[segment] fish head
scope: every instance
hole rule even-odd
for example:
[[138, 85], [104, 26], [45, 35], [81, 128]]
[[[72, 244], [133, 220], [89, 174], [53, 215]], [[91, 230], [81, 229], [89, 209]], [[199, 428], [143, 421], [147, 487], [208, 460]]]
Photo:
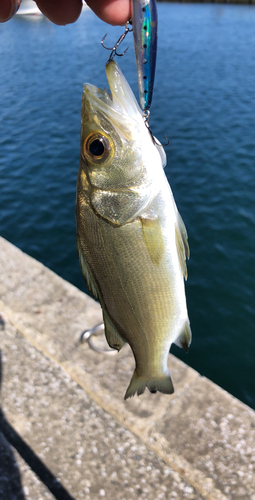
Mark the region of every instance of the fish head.
[[158, 161], [162, 167], [162, 154], [155, 145], [143, 119], [142, 112], [128, 83], [118, 66], [113, 60], [106, 64], [106, 73], [110, 89], [110, 93], [105, 89], [100, 89], [90, 84], [85, 84], [82, 101], [81, 125], [81, 160], [90, 184], [100, 189], [115, 189], [132, 186], [147, 180], [151, 165], [155, 166]]

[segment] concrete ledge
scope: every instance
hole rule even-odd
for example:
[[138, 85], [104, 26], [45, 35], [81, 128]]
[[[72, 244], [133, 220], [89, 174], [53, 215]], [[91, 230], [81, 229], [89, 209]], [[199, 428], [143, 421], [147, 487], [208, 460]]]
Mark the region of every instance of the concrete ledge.
[[[68, 498], [98, 499], [102, 496], [129, 500], [133, 498], [160, 499], [255, 499], [255, 412], [173, 356], [169, 355], [169, 364], [176, 392], [173, 396], [145, 394], [124, 402], [123, 397], [134, 368], [133, 357], [128, 347], [114, 357], [106, 357], [79, 343], [80, 332], [102, 321], [99, 304], [0, 237], [0, 258], [1, 280], [0, 286], [1, 344], [6, 361], [4, 365], [2, 391], [3, 422], [7, 422], [21, 437], [65, 491]], [[47, 488], [47, 494], [27, 495], [23, 492], [23, 498], [63, 498], [41, 478], [41, 483], [32, 473], [31, 488]], [[26, 484], [28, 472], [23, 472], [25, 459], [20, 450], [21, 476]], [[6, 426], [3, 439], [9, 441]], [[123, 485], [126, 480], [128, 484], [126, 491]]]

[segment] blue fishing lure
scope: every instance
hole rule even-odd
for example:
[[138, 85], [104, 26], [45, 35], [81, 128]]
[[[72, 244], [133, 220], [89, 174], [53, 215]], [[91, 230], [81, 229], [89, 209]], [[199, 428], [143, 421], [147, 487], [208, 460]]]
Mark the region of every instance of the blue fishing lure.
[[157, 13], [156, 0], [132, 0], [132, 20], [135, 52], [138, 78], [139, 96], [141, 107], [144, 111], [148, 111], [151, 105], [154, 83], [157, 48]]

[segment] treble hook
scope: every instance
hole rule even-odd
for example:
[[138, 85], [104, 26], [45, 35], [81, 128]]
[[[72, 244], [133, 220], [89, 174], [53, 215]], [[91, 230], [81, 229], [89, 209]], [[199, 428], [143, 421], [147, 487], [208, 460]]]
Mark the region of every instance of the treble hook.
[[120, 57], [124, 55], [127, 51], [129, 47], [128, 46], [122, 54], [118, 54], [117, 49], [122, 42], [125, 38], [129, 32], [133, 31], [133, 29], [131, 29], [127, 26], [132, 23], [129, 20], [126, 24], [125, 28], [125, 32], [120, 36], [115, 45], [111, 48], [105, 46], [104, 43], [103, 43], [107, 35], [107, 34], [102, 38], [101, 43], [104, 48], [108, 50], [111, 50], [111, 53], [108, 61], [112, 61], [115, 56], [116, 55]]

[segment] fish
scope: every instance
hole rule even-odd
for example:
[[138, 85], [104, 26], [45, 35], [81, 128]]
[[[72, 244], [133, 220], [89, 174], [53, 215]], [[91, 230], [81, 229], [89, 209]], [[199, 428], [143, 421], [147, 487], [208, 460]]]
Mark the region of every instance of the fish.
[[174, 390], [167, 363], [169, 351], [173, 342], [187, 351], [191, 341], [191, 332], [186, 303], [184, 280], [187, 276], [186, 260], [189, 256], [188, 238], [184, 223], [177, 209], [171, 189], [164, 172], [166, 157], [164, 149], [152, 135], [145, 124], [142, 111], [128, 83], [116, 62], [112, 60], [105, 65], [110, 92], [90, 84], [84, 84], [81, 117], [81, 149], [76, 198], [77, 248], [81, 268], [89, 290], [101, 305], [106, 339], [110, 347], [119, 351], [126, 343], [130, 345], [135, 361], [135, 369], [124, 399], [143, 394], [147, 386], [151, 393], [160, 392], [171, 395]]
[[138, 79], [139, 97], [141, 107], [143, 111], [148, 111], [151, 105], [153, 92], [155, 74], [157, 50], [157, 36], [158, 24], [156, 0], [132, 0], [131, 4], [132, 8], [132, 20], [134, 43]]

